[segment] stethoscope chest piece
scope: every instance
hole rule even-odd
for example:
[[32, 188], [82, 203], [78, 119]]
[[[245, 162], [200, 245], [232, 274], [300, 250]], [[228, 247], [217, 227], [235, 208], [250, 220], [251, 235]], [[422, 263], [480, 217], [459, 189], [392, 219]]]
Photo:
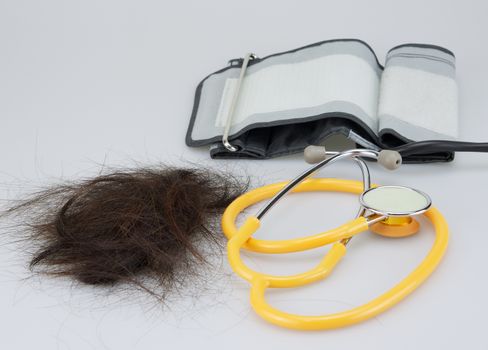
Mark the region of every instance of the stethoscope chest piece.
[[418, 215], [423, 213], [429, 209], [432, 203], [430, 197], [423, 192], [412, 188], [401, 186], [379, 186], [367, 190], [360, 195], [360, 204], [366, 209], [377, 214], [390, 217], [401, 217]]
[[378, 186], [370, 189], [362, 193], [360, 197], [360, 202], [364, 209], [381, 216], [387, 216], [384, 220], [378, 222], [370, 226], [370, 231], [383, 236], [397, 238], [410, 236], [418, 232], [420, 228], [419, 222], [412, 217], [423, 213], [431, 207], [431, 200], [429, 196], [421, 191], [407, 187], [401, 186]]

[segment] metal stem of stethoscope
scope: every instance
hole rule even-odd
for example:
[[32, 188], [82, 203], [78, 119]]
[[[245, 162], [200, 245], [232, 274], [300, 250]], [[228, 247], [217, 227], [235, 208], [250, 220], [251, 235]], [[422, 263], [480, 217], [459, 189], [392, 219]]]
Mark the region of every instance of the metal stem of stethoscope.
[[[309, 177], [313, 176], [315, 172], [326, 166], [344, 158], [352, 158], [360, 168], [362, 174], [363, 184], [363, 191], [369, 190], [371, 186], [370, 173], [367, 165], [361, 157], [377, 159], [379, 152], [374, 150], [356, 149], [343, 152], [326, 152], [326, 155], [331, 157], [327, 158], [313, 166], [301, 174], [291, 181], [281, 190], [263, 207], [259, 211], [256, 216], [260, 220], [266, 215], [271, 208], [275, 205], [289, 192], [299, 184]], [[386, 218], [386, 216], [378, 216], [369, 221], [370, 224], [380, 221]], [[362, 206], [361, 206], [355, 218], [365, 215], [366, 209]], [[347, 245], [352, 237], [341, 239], [342, 245]]]
[[[273, 206], [281, 200], [281, 198], [303, 181], [325, 166], [333, 163], [341, 159], [349, 157], [353, 158], [359, 166], [362, 173], [364, 190], [369, 189], [371, 185], [369, 169], [364, 161], [359, 157], [363, 157], [377, 159], [379, 152], [374, 150], [355, 149], [342, 152], [327, 152], [327, 155], [331, 155], [331, 157], [327, 158], [308, 169], [291, 181], [281, 190], [263, 207], [259, 211], [256, 216], [260, 221]], [[360, 213], [362, 216], [363, 212], [361, 209]]]

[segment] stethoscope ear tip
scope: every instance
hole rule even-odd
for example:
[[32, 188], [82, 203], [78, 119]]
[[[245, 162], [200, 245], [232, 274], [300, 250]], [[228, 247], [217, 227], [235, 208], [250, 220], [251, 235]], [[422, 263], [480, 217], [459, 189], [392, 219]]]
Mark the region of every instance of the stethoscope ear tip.
[[304, 150], [304, 157], [305, 161], [309, 164], [315, 164], [320, 162], [326, 159], [327, 156], [325, 147], [323, 146], [309, 145]]
[[402, 162], [402, 157], [399, 152], [392, 150], [381, 150], [378, 155], [377, 162], [383, 166], [385, 168], [389, 170], [395, 170], [399, 168], [401, 166]]

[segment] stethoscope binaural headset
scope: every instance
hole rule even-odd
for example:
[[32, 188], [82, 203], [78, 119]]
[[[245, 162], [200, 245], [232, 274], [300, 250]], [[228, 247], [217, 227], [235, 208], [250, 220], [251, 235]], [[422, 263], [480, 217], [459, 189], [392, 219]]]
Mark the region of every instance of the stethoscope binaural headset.
[[[305, 330], [329, 329], [351, 325], [373, 317], [393, 306], [415, 290], [435, 269], [441, 260], [448, 245], [448, 226], [440, 212], [431, 206], [431, 199], [423, 192], [403, 186], [371, 186], [369, 170], [363, 158], [373, 159], [388, 169], [397, 169], [401, 164], [400, 152], [389, 150], [378, 151], [365, 149], [357, 149], [340, 152], [326, 152], [323, 147], [311, 146], [305, 150], [305, 159], [310, 163], [318, 163], [291, 181], [273, 184], [258, 188], [244, 194], [231, 203], [224, 213], [222, 220], [223, 231], [228, 238], [228, 259], [233, 270], [251, 285], [251, 305], [258, 315], [271, 323], [284, 327]], [[289, 288], [302, 286], [326, 278], [346, 252], [346, 246], [352, 237], [367, 230], [389, 237], [402, 237], [416, 233], [419, 229], [419, 224], [413, 217], [422, 214], [428, 218], [435, 228], [435, 240], [430, 251], [421, 263], [404, 279], [390, 290], [367, 303], [346, 311], [322, 316], [309, 316], [293, 314], [281, 311], [270, 305], [265, 298], [265, 291], [269, 288]], [[278, 240], [263, 240], [251, 238], [253, 234], [259, 228], [261, 220], [276, 203], [289, 192], [310, 192], [313, 191], [336, 191], [360, 194], [360, 211], [355, 219], [334, 229], [317, 234], [296, 239]], [[328, 252], [316, 267], [306, 272], [289, 276], [277, 276], [258, 272], [251, 269], [241, 260], [241, 248], [255, 252], [278, 254], [302, 251], [333, 244]], [[326, 166], [344, 158], [353, 159], [362, 171], [362, 182], [358, 181], [328, 178], [311, 178], [317, 171]], [[239, 214], [247, 207], [267, 199], [271, 200], [254, 216], [248, 217], [242, 226], [237, 228], [235, 222]]]

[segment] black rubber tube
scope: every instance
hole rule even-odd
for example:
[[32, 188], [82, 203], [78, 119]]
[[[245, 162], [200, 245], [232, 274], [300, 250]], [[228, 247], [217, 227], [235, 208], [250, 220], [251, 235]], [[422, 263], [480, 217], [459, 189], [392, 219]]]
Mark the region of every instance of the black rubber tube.
[[404, 157], [414, 155], [429, 154], [441, 152], [488, 152], [488, 142], [479, 143], [475, 142], [449, 141], [447, 140], [433, 140], [429, 141], [423, 141], [413, 142], [390, 149], [397, 151]]

